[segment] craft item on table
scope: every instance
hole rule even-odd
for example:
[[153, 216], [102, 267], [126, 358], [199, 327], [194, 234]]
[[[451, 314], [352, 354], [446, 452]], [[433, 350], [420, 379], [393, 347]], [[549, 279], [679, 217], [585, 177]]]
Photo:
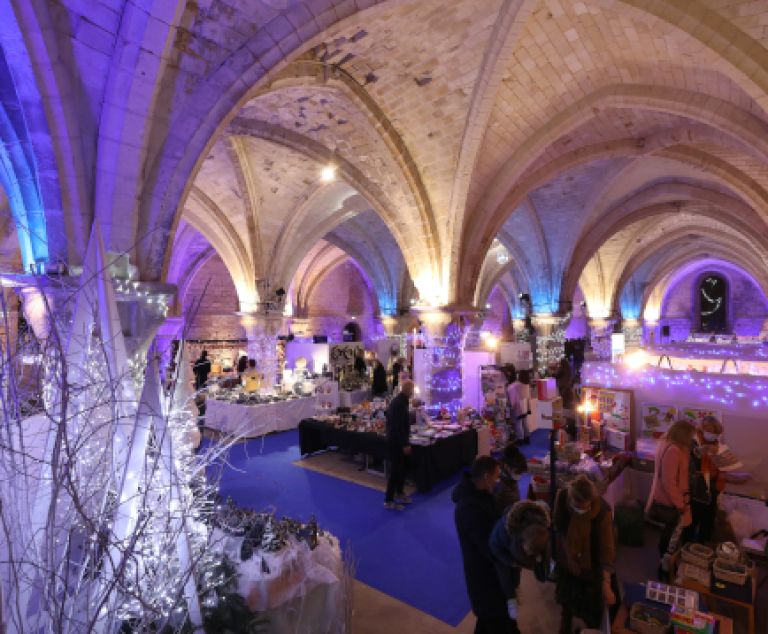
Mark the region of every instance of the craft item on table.
[[739, 561], [741, 557], [741, 553], [739, 548], [734, 542], [727, 541], [718, 544], [716, 548], [716, 556], [721, 559], [733, 561]]
[[692, 609], [698, 609], [698, 593], [692, 590], [653, 581], [648, 581], [646, 585], [646, 598], [651, 600], [670, 605], [675, 605]]
[[630, 610], [630, 624], [632, 631], [644, 634], [662, 634], [668, 631], [671, 620], [670, 613], [663, 609], [642, 603], [634, 603]]

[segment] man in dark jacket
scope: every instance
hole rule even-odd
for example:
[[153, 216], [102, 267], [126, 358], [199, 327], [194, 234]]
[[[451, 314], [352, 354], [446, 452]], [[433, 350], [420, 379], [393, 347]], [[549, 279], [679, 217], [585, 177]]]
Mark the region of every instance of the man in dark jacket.
[[207, 382], [208, 376], [211, 370], [211, 363], [208, 358], [208, 354], [206, 350], [203, 350], [199, 358], [194, 362], [193, 371], [195, 378], [195, 389], [198, 390], [203, 388]]
[[404, 381], [400, 393], [391, 401], [386, 413], [386, 426], [388, 446], [390, 457], [390, 473], [387, 485], [385, 501], [385, 508], [399, 510], [405, 509], [403, 505], [412, 502], [404, 493], [404, 486], [408, 468], [408, 458], [411, 454], [410, 435], [409, 400], [413, 393], [414, 386], [412, 381]]
[[499, 518], [492, 492], [500, 476], [500, 467], [497, 461], [489, 457], [479, 457], [474, 462], [469, 473], [465, 474], [452, 493], [452, 499], [456, 505], [454, 514], [463, 560], [466, 583], [473, 612], [477, 618], [475, 634], [516, 634], [520, 631], [508, 614], [507, 601], [498, 577], [489, 543], [493, 528]]

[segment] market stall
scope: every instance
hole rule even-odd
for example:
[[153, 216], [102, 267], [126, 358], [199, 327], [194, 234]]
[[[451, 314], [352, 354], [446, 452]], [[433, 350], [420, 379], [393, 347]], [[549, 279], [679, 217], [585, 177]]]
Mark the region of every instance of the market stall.
[[[428, 444], [412, 444], [411, 475], [419, 492], [429, 491], [437, 482], [448, 477], [469, 464], [477, 454], [477, 433], [473, 428], [435, 439]], [[331, 422], [310, 419], [301, 421], [299, 428], [300, 451], [303, 456], [334, 447], [352, 453], [362, 453], [385, 461], [389, 456], [386, 435], [374, 432], [354, 431], [335, 425]]]
[[231, 402], [228, 398], [211, 398], [207, 399], [205, 422], [206, 426], [226, 433], [241, 435], [245, 437], [255, 437], [278, 431], [284, 431], [296, 428], [300, 420], [314, 415], [317, 407], [317, 398], [313, 396], [298, 397], [288, 396], [281, 397], [273, 396]]
[[270, 514], [251, 511], [235, 507], [231, 502], [221, 507], [211, 537], [211, 549], [220, 557], [234, 565], [236, 572], [233, 582], [233, 590], [244, 598], [247, 606], [273, 632], [314, 632], [326, 634], [340, 634], [348, 630], [347, 617], [350, 598], [347, 594], [347, 575], [338, 538], [319, 529], [313, 517], [307, 524], [287, 518], [279, 520]]

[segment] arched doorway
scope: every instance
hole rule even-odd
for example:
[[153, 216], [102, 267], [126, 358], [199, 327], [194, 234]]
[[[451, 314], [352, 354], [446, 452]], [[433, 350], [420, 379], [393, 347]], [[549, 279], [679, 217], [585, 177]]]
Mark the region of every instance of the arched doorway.
[[360, 325], [357, 322], [354, 321], [346, 323], [342, 332], [342, 337], [344, 342], [358, 342], [362, 340], [361, 331]]
[[725, 332], [727, 328], [728, 293], [727, 282], [722, 276], [715, 274], [707, 274], [701, 279], [698, 289], [699, 323], [701, 332]]

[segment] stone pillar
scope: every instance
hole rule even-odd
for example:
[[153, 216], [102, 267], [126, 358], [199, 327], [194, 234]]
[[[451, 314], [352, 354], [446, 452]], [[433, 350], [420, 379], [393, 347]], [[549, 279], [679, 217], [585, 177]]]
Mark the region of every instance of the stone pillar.
[[642, 347], [643, 343], [643, 325], [642, 320], [636, 319], [622, 319], [622, 331], [625, 337], [625, 352], [631, 352]]
[[383, 315], [378, 318], [385, 332], [386, 336], [390, 337], [399, 334], [400, 330], [401, 322], [397, 317], [390, 315]]
[[594, 359], [601, 361], [611, 361], [611, 335], [613, 331], [614, 322], [609, 319], [596, 319], [590, 318], [588, 322], [590, 337], [590, 342]]
[[239, 313], [241, 324], [245, 330], [247, 341], [247, 352], [249, 357], [256, 360], [258, 369], [264, 374], [264, 387], [271, 388], [276, 382], [278, 369], [277, 336], [283, 326], [283, 316], [278, 314], [267, 315], [255, 312], [253, 313]]
[[311, 326], [311, 321], [307, 318], [297, 318], [295, 317], [290, 319], [290, 330], [293, 335], [297, 337], [308, 337], [312, 335]]
[[550, 364], [560, 362], [564, 355], [565, 330], [568, 320], [567, 316], [548, 314], [538, 315], [534, 314], [531, 319], [535, 332], [535, 338], [533, 342], [534, 362], [535, 369], [540, 372], [546, 370]]
[[413, 309], [422, 324], [425, 347], [414, 351], [414, 379], [418, 387], [423, 388], [419, 395], [431, 408], [438, 409], [444, 407], [454, 413], [462, 404], [462, 327], [459, 323], [459, 316], [448, 310], [431, 308]]

